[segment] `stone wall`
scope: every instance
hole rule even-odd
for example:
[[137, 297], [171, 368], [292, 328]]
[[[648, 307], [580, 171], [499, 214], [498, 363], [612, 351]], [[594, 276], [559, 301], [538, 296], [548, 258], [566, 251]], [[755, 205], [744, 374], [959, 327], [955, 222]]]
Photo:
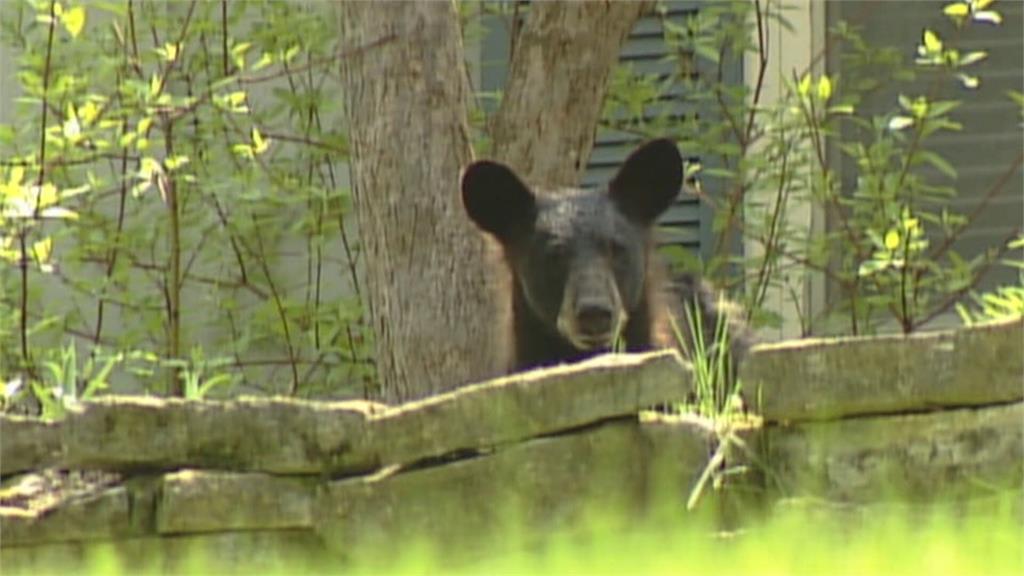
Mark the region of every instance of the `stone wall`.
[[[316, 554], [351, 555], [367, 542], [399, 542], [424, 533], [443, 545], [494, 532], [510, 516], [535, 533], [572, 526], [595, 509], [641, 516], [674, 499], [680, 512], [713, 459], [722, 466], [745, 465], [752, 471], [732, 479], [723, 492], [707, 493], [701, 506], [714, 507], [723, 523], [734, 522], [737, 512], [797, 495], [860, 504], [894, 496], [924, 499], [985, 489], [1020, 488], [1024, 473], [1024, 323], [1018, 322], [907, 337], [851, 338], [796, 342], [755, 348], [741, 375], [750, 416], [725, 427], [695, 418], [646, 411], [652, 406], [680, 404], [693, 397], [690, 370], [674, 351], [601, 357], [584, 363], [506, 377], [399, 407], [363, 402], [326, 403], [254, 397], [225, 402], [110, 397], [81, 404], [59, 423], [0, 415], [0, 552], [6, 572], [52, 567], [55, 558], [78, 567], [89, 550], [112, 545], [123, 558], [162, 563], [157, 569], [174, 569], [182, 548], [205, 550], [220, 561]], [[728, 435], [742, 438], [744, 449], [729, 449]]]

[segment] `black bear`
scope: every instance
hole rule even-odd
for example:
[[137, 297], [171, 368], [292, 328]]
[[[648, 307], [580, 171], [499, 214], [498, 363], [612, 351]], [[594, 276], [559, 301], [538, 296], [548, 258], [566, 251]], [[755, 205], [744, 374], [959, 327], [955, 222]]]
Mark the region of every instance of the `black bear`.
[[[574, 361], [611, 350], [620, 338], [627, 352], [674, 346], [675, 342], [667, 321], [671, 308], [680, 320], [683, 302], [696, 303], [705, 331], [714, 331], [720, 311], [712, 293], [699, 281], [685, 276], [673, 286], [663, 277], [653, 251], [652, 231], [656, 219], [670, 206], [680, 191], [683, 180], [682, 158], [674, 142], [665, 138], [646, 143], [631, 154], [605, 190], [563, 189], [547, 193], [532, 190], [508, 167], [492, 161], [476, 161], [465, 170], [462, 180], [462, 199], [472, 221], [500, 242], [512, 279], [511, 296], [515, 370]], [[714, 336], [706, 338], [709, 348]]]

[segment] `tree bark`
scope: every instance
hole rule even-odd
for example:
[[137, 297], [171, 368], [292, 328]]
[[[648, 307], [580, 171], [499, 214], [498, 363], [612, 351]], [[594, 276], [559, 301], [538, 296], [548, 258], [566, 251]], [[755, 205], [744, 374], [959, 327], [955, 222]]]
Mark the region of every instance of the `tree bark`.
[[[391, 403], [425, 396], [501, 373], [508, 368], [509, 275], [497, 261], [493, 248], [466, 217], [459, 195], [460, 170], [472, 159], [467, 117], [470, 96], [456, 11], [452, 2], [345, 2], [340, 3], [343, 96], [347, 114], [355, 208], [363, 246], [369, 313], [376, 335], [377, 366], [383, 399]], [[624, 42], [646, 2], [536, 2], [516, 46], [504, 101], [492, 127], [496, 156], [519, 170], [528, 180], [548, 184], [576, 184], [591, 150], [609, 75]]]
[[376, 362], [383, 400], [397, 402], [433, 394], [500, 373], [505, 368], [504, 343], [497, 328], [503, 303], [495, 294], [500, 276], [490, 273], [488, 245], [463, 212], [459, 192], [460, 170], [472, 160], [467, 115], [469, 89], [457, 16], [452, 2], [352, 2], [340, 2], [342, 46], [341, 72], [351, 148], [352, 185], [367, 278], [369, 312], [376, 336]]
[[495, 157], [508, 164], [529, 182], [554, 186], [577, 186], [590, 155], [602, 109], [608, 79], [623, 45], [637, 20], [650, 3], [603, 0], [578, 2], [533, 2], [526, 23], [514, 41], [514, 51], [502, 103], [491, 126]]

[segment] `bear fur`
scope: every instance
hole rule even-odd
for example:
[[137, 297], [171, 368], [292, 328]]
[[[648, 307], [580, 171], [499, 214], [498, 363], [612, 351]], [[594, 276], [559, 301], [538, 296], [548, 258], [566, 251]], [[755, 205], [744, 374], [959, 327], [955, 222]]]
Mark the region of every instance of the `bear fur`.
[[[688, 341], [683, 351], [693, 350], [693, 336], [685, 327], [684, 303], [696, 303], [709, 347], [720, 314], [726, 314], [710, 289], [695, 277], [683, 276], [669, 283], [653, 250], [652, 234], [656, 219], [673, 203], [683, 184], [682, 158], [673, 140], [661, 139], [648, 142], [632, 153], [604, 190], [535, 190], [523, 182], [510, 168], [494, 161], [477, 161], [464, 170], [461, 195], [468, 214], [476, 225], [499, 241], [511, 277], [512, 371], [580, 360], [610, 350], [620, 341], [626, 351], [632, 352], [677, 346], [668, 317], [672, 313]], [[737, 322], [727, 315], [730, 330], [742, 331]], [[737, 362], [743, 351], [734, 347], [732, 361]]]

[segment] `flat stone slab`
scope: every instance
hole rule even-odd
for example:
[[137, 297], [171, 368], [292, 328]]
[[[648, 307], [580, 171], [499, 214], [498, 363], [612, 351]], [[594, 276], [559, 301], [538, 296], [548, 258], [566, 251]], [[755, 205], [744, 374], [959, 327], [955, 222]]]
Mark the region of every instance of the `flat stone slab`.
[[899, 336], [803, 340], [756, 347], [740, 370], [748, 399], [757, 398], [751, 405], [767, 422], [822, 420], [862, 415], [919, 412], [945, 407], [990, 405], [1024, 400], [1024, 321], [1016, 320], [966, 329]]
[[14, 415], [0, 414], [0, 468], [0, 477], [19, 472], [45, 468], [60, 460], [62, 451], [61, 436], [61, 428], [59, 423], [43, 421], [39, 419]]
[[242, 530], [280, 530], [312, 527], [314, 497], [318, 478], [286, 477], [255, 473], [213, 472], [194, 470], [185, 470], [164, 475], [156, 513], [156, 532], [160, 534], [172, 534], [233, 531]]
[[285, 474], [297, 474], [341, 470], [360, 472], [374, 469], [378, 465], [366, 442], [366, 422], [374, 412], [383, 410], [382, 405], [365, 402], [313, 402], [280, 398], [244, 398], [234, 401], [218, 402], [111, 396], [84, 403], [74, 409], [62, 423], [63, 465], [72, 468], [92, 468], [138, 471], [180, 468], [246, 469]]
[[1020, 489], [1024, 480], [1024, 403], [1019, 402], [1000, 406], [937, 411], [929, 413], [852, 418], [826, 422], [812, 422], [765, 428], [763, 445], [767, 447], [766, 458], [784, 496], [803, 495], [842, 501], [868, 502], [893, 498], [923, 499], [952, 496], [957, 492], [973, 488]]
[[373, 417], [371, 424], [372, 442], [384, 464], [407, 463], [460, 450], [492, 446], [571, 429], [618, 417], [634, 416], [640, 411], [660, 403], [684, 401], [692, 389], [691, 372], [674, 349], [651, 353], [604, 355], [579, 363], [518, 374], [478, 384], [390, 409]]
[[70, 542], [103, 540], [144, 535], [147, 529], [141, 523], [133, 520], [133, 494], [127, 486], [114, 486], [87, 498], [62, 503], [59, 507], [37, 513], [29, 513], [6, 509], [0, 516], [0, 528], [5, 557], [7, 547], [46, 542]]
[[669, 350], [644, 354], [605, 355], [586, 362], [519, 374], [470, 386], [421, 401], [393, 407], [370, 402], [316, 402], [279, 398], [244, 398], [224, 402], [108, 396], [74, 406], [63, 421], [56, 423], [0, 415], [3, 437], [0, 446], [4, 475], [48, 466], [140, 472], [187, 468], [270, 472], [276, 474], [314, 474], [355, 475], [469, 449], [488, 447], [588, 425], [602, 420], [631, 415], [656, 403], [684, 401], [691, 389], [690, 373], [677, 352]]

